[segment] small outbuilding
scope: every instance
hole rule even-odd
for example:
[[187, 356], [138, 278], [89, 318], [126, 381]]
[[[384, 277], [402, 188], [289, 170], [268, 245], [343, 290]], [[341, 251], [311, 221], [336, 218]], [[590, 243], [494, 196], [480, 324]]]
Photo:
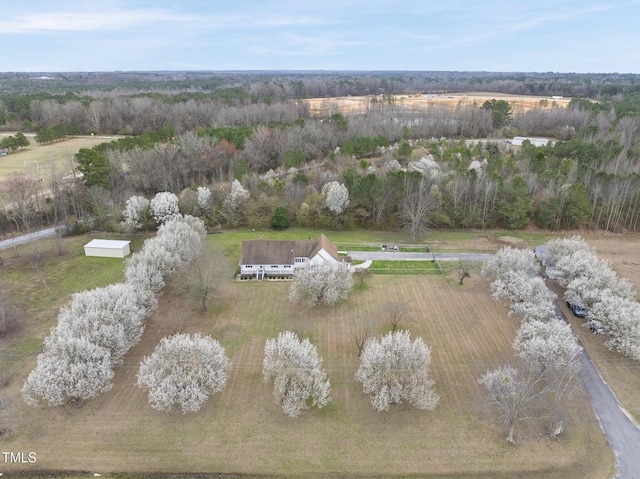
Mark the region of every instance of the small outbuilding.
[[111, 240], [95, 239], [84, 245], [85, 254], [86, 256], [109, 257], [123, 258], [130, 254], [130, 241], [118, 240]]

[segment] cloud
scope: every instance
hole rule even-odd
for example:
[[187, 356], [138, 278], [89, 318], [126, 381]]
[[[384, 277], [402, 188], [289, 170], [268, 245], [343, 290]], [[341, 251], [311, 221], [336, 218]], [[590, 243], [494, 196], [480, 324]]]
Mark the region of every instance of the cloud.
[[216, 13], [186, 14], [166, 9], [130, 9], [122, 8], [114, 9], [107, 7], [103, 10], [90, 10], [80, 11], [76, 9], [14, 15], [0, 14], [0, 34], [36, 34], [58, 32], [86, 32], [131, 30], [137, 28], [147, 29], [172, 28], [174, 31], [179, 28], [194, 30], [229, 30], [253, 27], [273, 27], [325, 25], [329, 23], [339, 23], [316, 16], [308, 15], [284, 15], [270, 14], [262, 15], [255, 12], [237, 13]]
[[27, 15], [5, 16], [0, 22], [0, 32], [4, 34], [23, 34], [53, 32], [77, 32], [122, 30], [143, 25], [149, 25], [159, 22], [165, 23], [175, 20], [175, 16], [168, 11], [160, 10], [140, 9], [142, 10], [96, 11], [72, 11], [37, 13], [31, 13]]

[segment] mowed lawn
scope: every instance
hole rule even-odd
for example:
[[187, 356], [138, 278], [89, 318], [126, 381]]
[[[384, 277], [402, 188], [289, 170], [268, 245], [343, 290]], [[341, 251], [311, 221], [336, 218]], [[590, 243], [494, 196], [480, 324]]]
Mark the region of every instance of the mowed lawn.
[[[7, 407], [0, 416], [13, 433], [1, 447], [13, 451], [34, 451], [38, 455], [36, 464], [4, 464], [4, 471], [84, 471], [104, 474], [119, 472], [232, 473], [297, 477], [550, 477], [601, 478], [612, 474], [613, 458], [587, 400], [581, 392], [572, 406], [569, 430], [558, 441], [529, 436], [516, 446], [506, 445], [504, 432], [481, 405], [481, 390], [476, 380], [488, 370], [513, 359], [511, 344], [519, 323], [507, 315], [507, 308], [491, 298], [486, 280], [474, 274], [462, 287], [443, 276], [378, 276], [370, 278], [365, 289], [353, 292], [347, 301], [333, 308], [305, 309], [289, 303], [287, 282], [225, 282], [221, 305], [202, 315], [195, 299], [178, 296], [170, 285], [161, 297], [158, 312], [149, 320], [142, 342], [128, 353], [122, 366], [117, 368], [112, 390], [79, 406], [27, 408], [18, 397], [19, 388], [36, 361], [31, 357], [6, 389], [0, 391]], [[431, 372], [442, 399], [434, 412], [419, 411], [404, 403], [382, 413], [373, 410], [354, 377], [358, 362], [356, 346], [349, 334], [349, 321], [354, 315], [367, 312], [375, 316], [387, 301], [404, 301], [410, 306], [412, 319], [401, 324], [433, 348]], [[189, 414], [154, 412], [147, 402], [146, 392], [135, 385], [139, 361], [152, 352], [161, 337], [179, 331], [212, 334], [226, 349], [233, 363], [225, 390], [209, 399], [198, 413]], [[325, 409], [304, 411], [296, 420], [284, 416], [272, 396], [272, 384], [264, 384], [261, 376], [264, 340], [287, 328], [316, 343], [332, 384], [332, 401]], [[380, 324], [377, 333], [387, 332], [388, 325]]]

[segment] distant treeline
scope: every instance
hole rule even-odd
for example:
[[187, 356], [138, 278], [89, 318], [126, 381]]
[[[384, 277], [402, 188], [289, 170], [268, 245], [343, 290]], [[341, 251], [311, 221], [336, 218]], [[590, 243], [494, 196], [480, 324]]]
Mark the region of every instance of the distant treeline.
[[[415, 110], [387, 102], [372, 102], [366, 111], [345, 116], [329, 109], [324, 117], [311, 117], [307, 108], [294, 97], [304, 96], [312, 85], [329, 85], [338, 80], [347, 89], [405, 89], [412, 82], [445, 82], [446, 76], [420, 74], [306, 75], [260, 73], [255, 75], [197, 76], [172, 80], [162, 73], [153, 81], [145, 73], [134, 77], [122, 73], [119, 84], [88, 82], [75, 92], [36, 91], [6, 94], [0, 109], [6, 117], [5, 128], [27, 126], [37, 131], [36, 141], [48, 142], [46, 132], [67, 135], [94, 133], [125, 134], [125, 138], [79, 152], [76, 158], [84, 180], [73, 187], [61, 180], [64, 171], [49, 171], [46, 189], [40, 181], [24, 192], [31, 179], [14, 177], [1, 185], [6, 204], [18, 196], [30, 204], [10, 206], [0, 214], [0, 226], [3, 230], [28, 228], [53, 221], [88, 218], [113, 228], [126, 200], [134, 193], [150, 197], [161, 190], [180, 194], [185, 209], [196, 215], [189, 197], [201, 185], [214, 192], [208, 222], [230, 226], [245, 224], [255, 228], [268, 227], [275, 210], [283, 206], [290, 224], [331, 228], [363, 227], [380, 228], [406, 228], [415, 236], [429, 227], [474, 228], [523, 228], [533, 224], [546, 229], [594, 228], [613, 231], [638, 230], [640, 213], [640, 93], [634, 91], [636, 76], [524, 76], [534, 84], [576, 81], [586, 87], [599, 87], [599, 102], [575, 97], [566, 109], [545, 101], [527, 111], [512, 112], [508, 101], [492, 100], [480, 105], [434, 106]], [[460, 74], [449, 79], [449, 88], [467, 83], [477, 90], [515, 82], [525, 89], [531, 88], [514, 76]], [[322, 186], [334, 180], [347, 186], [350, 203], [339, 216], [332, 215], [323, 204]], [[231, 218], [224, 213], [225, 199], [232, 180], [238, 179], [251, 195], [246, 205]], [[515, 136], [546, 136], [555, 140], [546, 146], [511, 147], [504, 139]], [[601, 93], [609, 83], [630, 91], [622, 93]], [[76, 79], [33, 81], [32, 86]], [[189, 91], [165, 89], [175, 81]], [[155, 85], [149, 92], [134, 89], [134, 82], [138, 87]], [[196, 82], [209, 85], [210, 90], [196, 88]]]
[[[609, 102], [640, 95], [640, 75], [626, 74], [516, 73], [451, 72], [327, 72], [319, 73], [273, 72], [221, 73], [191, 72], [167, 72], [133, 73], [110, 73], [0, 74], [0, 127], [32, 131], [55, 124], [74, 122], [82, 133], [138, 134], [157, 129], [169, 123], [174, 124], [179, 132], [184, 122], [184, 130], [201, 127], [236, 126], [240, 124], [211, 124], [211, 111], [226, 107], [246, 107], [250, 105], [268, 105], [306, 98], [326, 98], [354, 95], [441, 93], [480, 91], [515, 94], [537, 95], [542, 97], [559, 96], [595, 99], [607, 106]], [[144, 121], [138, 117], [150, 114], [157, 119]]]

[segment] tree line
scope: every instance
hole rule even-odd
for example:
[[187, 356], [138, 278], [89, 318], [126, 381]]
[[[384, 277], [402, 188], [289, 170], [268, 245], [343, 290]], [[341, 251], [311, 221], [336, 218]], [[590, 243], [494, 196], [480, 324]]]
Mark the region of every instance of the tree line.
[[[68, 180], [74, 166], [33, 177], [27, 173], [11, 175], [0, 187], [8, 207], [0, 215], [0, 227], [4, 231], [27, 229], [60, 220], [90, 217], [98, 225], [117, 224], [125, 201], [135, 193], [150, 197], [161, 190], [183, 195], [187, 210], [189, 190], [207, 186], [213, 195], [210, 223], [232, 226], [268, 227], [276, 209], [283, 207], [290, 225], [336, 228], [355, 227], [406, 228], [414, 237], [430, 227], [519, 229], [533, 224], [550, 230], [587, 228], [617, 231], [638, 229], [638, 170], [640, 119], [635, 113], [640, 107], [634, 94], [596, 103], [575, 100], [567, 109], [543, 103], [531, 110], [514, 112], [505, 100], [488, 101], [482, 105], [436, 106], [417, 111], [393, 104], [372, 104], [365, 114], [344, 115], [330, 110], [325, 118], [313, 118], [295, 101], [215, 107], [207, 102], [190, 104], [203, 114], [190, 116], [189, 129], [184, 122], [172, 123], [176, 112], [157, 99], [148, 98], [104, 100], [122, 111], [112, 115], [86, 104], [58, 103], [51, 100], [34, 100], [34, 110], [49, 111], [51, 120], [62, 126], [61, 117], [71, 111], [81, 111], [86, 125], [93, 111], [95, 122], [114, 121], [126, 113], [142, 133], [78, 152], [75, 159], [84, 179], [71, 186]], [[339, 215], [325, 207], [322, 185], [335, 181], [347, 186], [350, 203]], [[231, 221], [222, 214], [224, 201], [234, 178], [250, 193], [244, 210], [236, 212]], [[547, 135], [558, 140], [542, 147], [526, 143], [518, 149], [499, 139], [517, 134]]]

